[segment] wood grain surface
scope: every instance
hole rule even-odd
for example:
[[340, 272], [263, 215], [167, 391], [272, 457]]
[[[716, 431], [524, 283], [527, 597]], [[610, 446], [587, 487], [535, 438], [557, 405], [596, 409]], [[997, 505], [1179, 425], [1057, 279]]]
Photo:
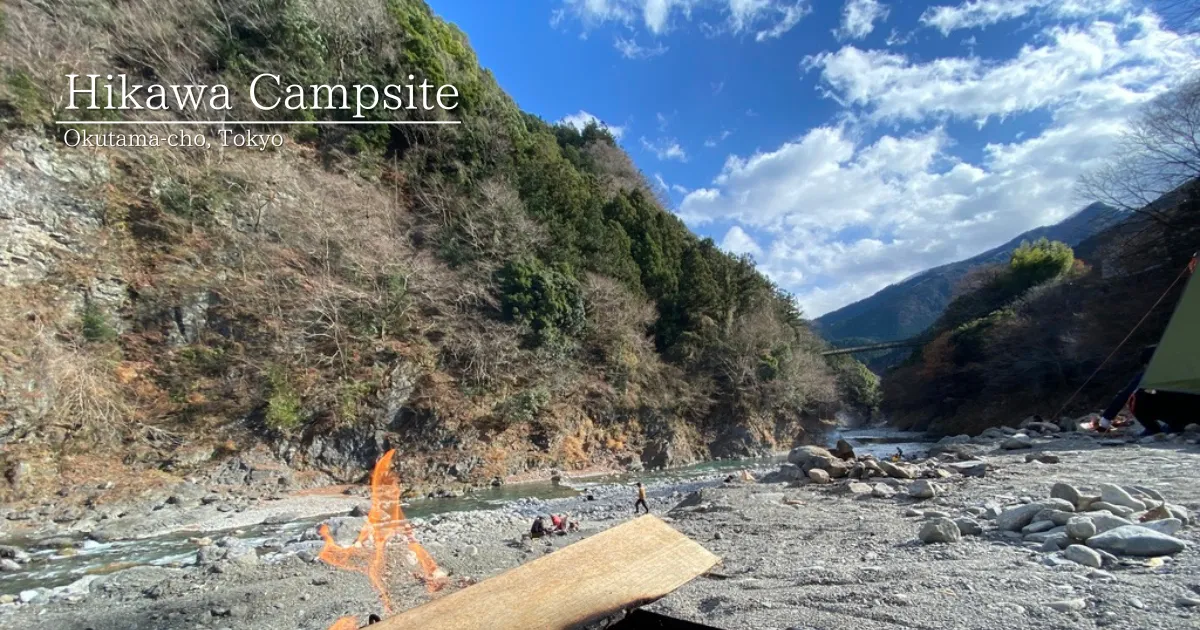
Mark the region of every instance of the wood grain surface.
[[657, 600], [710, 569], [719, 562], [719, 558], [657, 517], [646, 515], [602, 532], [489, 579], [372, 625], [372, 630], [490, 630], [567, 629]]

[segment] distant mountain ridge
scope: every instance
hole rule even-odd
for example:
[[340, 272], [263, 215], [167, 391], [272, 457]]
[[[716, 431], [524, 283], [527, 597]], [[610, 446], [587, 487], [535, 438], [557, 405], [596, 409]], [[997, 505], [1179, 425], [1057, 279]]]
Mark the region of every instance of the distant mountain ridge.
[[816, 331], [829, 342], [842, 347], [861, 344], [906, 339], [922, 332], [935, 321], [948, 304], [955, 286], [962, 277], [975, 268], [1008, 260], [1009, 253], [1023, 241], [1044, 238], [1065, 242], [1072, 247], [1117, 222], [1121, 217], [1115, 210], [1101, 203], [1093, 203], [1058, 223], [1029, 230], [1002, 245], [967, 259], [932, 268], [885, 288], [870, 296], [824, 315], [814, 321]]

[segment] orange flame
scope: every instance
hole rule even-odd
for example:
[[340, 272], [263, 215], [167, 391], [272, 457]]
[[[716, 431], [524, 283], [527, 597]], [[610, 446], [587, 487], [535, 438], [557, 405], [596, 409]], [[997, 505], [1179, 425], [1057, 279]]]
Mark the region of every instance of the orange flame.
[[[417, 541], [412, 528], [401, 510], [401, 494], [397, 478], [392, 469], [393, 449], [384, 454], [375, 465], [370, 482], [372, 501], [366, 522], [359, 532], [354, 543], [344, 548], [336, 543], [326, 525], [320, 526], [319, 533], [325, 541], [318, 558], [332, 566], [364, 573], [380, 596], [386, 613], [392, 610], [391, 600], [385, 583], [386, 549], [389, 541], [398, 534], [405, 536], [408, 548], [415, 558], [418, 570], [416, 577], [424, 582], [431, 593], [445, 586], [445, 574], [428, 553]], [[356, 617], [345, 617], [338, 620], [329, 630], [349, 630], [358, 628]]]

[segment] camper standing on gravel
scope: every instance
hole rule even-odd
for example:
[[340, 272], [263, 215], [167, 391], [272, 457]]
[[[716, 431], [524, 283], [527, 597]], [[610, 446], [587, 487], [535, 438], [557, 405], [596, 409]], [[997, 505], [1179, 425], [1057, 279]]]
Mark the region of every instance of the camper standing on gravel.
[[637, 483], [638, 498], [635, 503], [635, 515], [639, 513], [639, 507], [644, 508], [648, 515], [650, 511], [646, 499], [646, 491], [644, 485], [640, 482]]

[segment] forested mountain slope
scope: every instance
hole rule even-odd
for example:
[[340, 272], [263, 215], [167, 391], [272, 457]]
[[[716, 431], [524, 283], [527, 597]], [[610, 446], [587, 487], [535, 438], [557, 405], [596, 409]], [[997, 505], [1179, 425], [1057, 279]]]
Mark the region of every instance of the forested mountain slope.
[[[1121, 216], [1103, 204], [1096, 203], [1088, 206], [1059, 223], [1030, 230], [1002, 245], [967, 259], [930, 269], [896, 284], [888, 286], [869, 297], [817, 318], [814, 323], [817, 332], [835, 345], [844, 347], [910, 338], [924, 331], [938, 318], [954, 296], [955, 287], [966, 274], [977, 268], [1007, 261], [1010, 254], [1021, 242], [1046, 238], [1073, 246], [1111, 225]], [[872, 368], [881, 371], [901, 360], [908, 354], [906, 349], [881, 354], [868, 362]]]
[[[1145, 104], [1130, 118], [1113, 151], [1080, 179], [1078, 191], [1122, 211], [1124, 220], [1080, 242], [1073, 252], [1063, 243], [1040, 242], [1016, 249], [1006, 264], [980, 268], [960, 282], [955, 298], [924, 336], [927, 343], [884, 379], [882, 407], [896, 425], [954, 434], [975, 432], [992, 425], [1015, 425], [1035, 412], [1054, 422], [1101, 410], [1138, 370], [1145, 345], [1158, 344], [1185, 287], [1194, 282], [1195, 257], [1200, 254], [1200, 147], [1195, 113], [1200, 110], [1200, 75], [1195, 75]], [[1200, 354], [1200, 347], [1173, 347], [1170, 351], [1192, 356]]]
[[[742, 258], [731, 257], [691, 233], [655, 199], [641, 174], [604, 129], [554, 126], [521, 111], [478, 63], [464, 35], [418, 0], [166, 0], [154, 3], [16, 1], [3, 5], [0, 101], [0, 451], [14, 497], [71, 474], [81, 461], [136, 471], [200, 469], [251, 449], [265, 449], [295, 468], [320, 470], [344, 480], [359, 478], [382, 452], [395, 446], [406, 485], [476, 483], [534, 468], [674, 464], [715, 455], [746, 455], [810, 439], [849, 394], [870, 397], [872, 383], [852, 361], [832, 367], [817, 354], [822, 346], [789, 298]], [[457, 86], [461, 104], [452, 111], [371, 110], [366, 115], [458, 119], [456, 126], [289, 126], [284, 146], [263, 151], [232, 149], [67, 149], [61, 143], [65, 73], [125, 73], [141, 82], [244, 85], [261, 72], [279, 73], [284, 84], [408, 83], [408, 75]], [[279, 115], [255, 110], [241, 93], [231, 111], [127, 112], [125, 117], [256, 120]], [[347, 119], [354, 111], [306, 110], [313, 120]]]
[[1033, 413], [1056, 421], [1058, 412], [1071, 418], [1103, 408], [1138, 370], [1142, 348], [1159, 341], [1187, 280], [1187, 265], [1192, 252], [1200, 250], [1200, 222], [1195, 199], [1187, 199], [1164, 215], [1171, 217], [1169, 227], [1139, 214], [1084, 241], [1075, 249], [1087, 259], [1076, 258], [1063, 243], [1032, 256], [1018, 249], [1007, 263], [978, 269], [961, 283], [958, 295], [927, 333], [929, 342], [883, 378], [883, 410], [894, 425], [942, 434], [974, 433], [992, 425], [1015, 425]]

